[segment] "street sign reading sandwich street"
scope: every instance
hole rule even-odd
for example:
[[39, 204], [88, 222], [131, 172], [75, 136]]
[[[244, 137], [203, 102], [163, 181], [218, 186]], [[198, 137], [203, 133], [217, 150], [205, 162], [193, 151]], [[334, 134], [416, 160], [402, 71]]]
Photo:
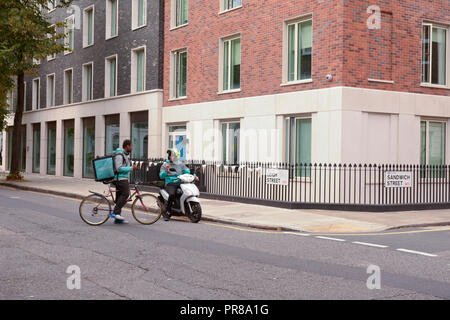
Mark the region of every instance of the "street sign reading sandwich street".
[[394, 187], [405, 188], [412, 187], [412, 172], [410, 171], [388, 171], [386, 172], [385, 173], [385, 187], [390, 188]]

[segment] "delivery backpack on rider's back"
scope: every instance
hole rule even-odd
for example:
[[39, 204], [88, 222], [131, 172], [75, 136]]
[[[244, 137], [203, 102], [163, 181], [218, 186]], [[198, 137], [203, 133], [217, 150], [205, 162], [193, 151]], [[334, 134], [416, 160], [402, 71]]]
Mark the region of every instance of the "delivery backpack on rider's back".
[[95, 178], [95, 181], [101, 182], [116, 179], [120, 168], [116, 168], [116, 165], [114, 159], [117, 156], [123, 156], [123, 161], [125, 164], [125, 155], [122, 153], [118, 153], [114, 155], [110, 155], [102, 157], [96, 157], [92, 162], [93, 169]]

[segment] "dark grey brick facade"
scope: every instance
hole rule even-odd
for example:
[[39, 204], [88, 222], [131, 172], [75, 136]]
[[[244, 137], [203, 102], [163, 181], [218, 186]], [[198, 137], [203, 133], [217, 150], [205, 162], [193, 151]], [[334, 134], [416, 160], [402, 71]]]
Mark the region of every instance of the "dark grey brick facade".
[[[163, 48], [164, 0], [147, 0], [147, 22], [146, 26], [136, 30], [132, 31], [132, 0], [118, 0], [119, 11], [118, 28], [118, 36], [105, 41], [106, 17], [106, 0], [76, 0], [72, 3], [81, 9], [79, 22], [80, 28], [74, 30], [74, 52], [67, 55], [63, 53], [57, 54], [56, 59], [50, 61], [42, 60], [37, 75], [29, 75], [25, 78], [27, 83], [26, 98], [26, 110], [32, 110], [32, 80], [40, 76], [40, 108], [46, 108], [46, 89], [47, 75], [55, 72], [55, 106], [62, 105], [63, 101], [64, 69], [73, 68], [73, 103], [82, 102], [82, 65], [92, 61], [94, 65], [93, 99], [99, 99], [104, 98], [105, 66], [105, 57], [118, 54], [117, 67], [117, 95], [129, 94], [131, 90], [131, 52], [133, 48], [146, 45], [146, 90], [162, 89], [163, 83]], [[95, 4], [94, 23], [94, 45], [83, 49], [83, 9]], [[62, 21], [72, 14], [65, 9], [59, 8], [50, 13], [54, 21]], [[59, 32], [64, 32], [62, 27]]]

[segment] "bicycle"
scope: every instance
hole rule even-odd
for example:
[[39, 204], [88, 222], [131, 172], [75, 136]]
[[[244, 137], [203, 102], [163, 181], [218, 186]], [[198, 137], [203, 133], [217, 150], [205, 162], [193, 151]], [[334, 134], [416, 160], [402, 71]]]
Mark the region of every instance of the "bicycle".
[[[114, 181], [105, 181], [104, 184], [108, 184], [108, 191], [106, 191], [102, 194], [95, 192], [89, 191], [91, 194], [85, 197], [81, 202], [79, 208], [79, 213], [82, 220], [86, 223], [93, 226], [99, 226], [105, 223], [109, 218], [113, 218], [111, 201], [115, 206], [116, 200], [114, 193], [116, 192], [116, 188], [112, 186]], [[159, 220], [162, 214], [162, 205], [157, 197], [149, 193], [141, 194], [141, 193], [136, 183], [133, 187], [134, 191], [126, 202], [132, 202], [131, 208], [132, 214], [136, 221], [144, 225], [149, 225], [153, 224]]]

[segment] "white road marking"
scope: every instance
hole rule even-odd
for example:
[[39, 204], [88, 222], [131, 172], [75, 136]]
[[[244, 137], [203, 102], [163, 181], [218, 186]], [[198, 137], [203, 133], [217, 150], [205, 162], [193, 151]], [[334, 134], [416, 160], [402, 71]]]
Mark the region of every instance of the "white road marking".
[[376, 244], [361, 242], [356, 241], [351, 243], [362, 245], [373, 247], [384, 248], [389, 248], [387, 247], [389, 246]]
[[343, 242], [344, 242], [347, 240], [334, 238], [320, 236], [316, 236], [316, 238], [320, 239], [329, 240]]
[[411, 250], [400, 248], [395, 250], [408, 253], [411, 253], [421, 255], [432, 257], [437, 257], [437, 255], [423, 252]]
[[20, 197], [15, 196], [11, 196], [8, 198], [13, 199], [20, 199]]
[[295, 232], [283, 232], [284, 234], [288, 234], [302, 236], [310, 236], [310, 234], [307, 234]]

